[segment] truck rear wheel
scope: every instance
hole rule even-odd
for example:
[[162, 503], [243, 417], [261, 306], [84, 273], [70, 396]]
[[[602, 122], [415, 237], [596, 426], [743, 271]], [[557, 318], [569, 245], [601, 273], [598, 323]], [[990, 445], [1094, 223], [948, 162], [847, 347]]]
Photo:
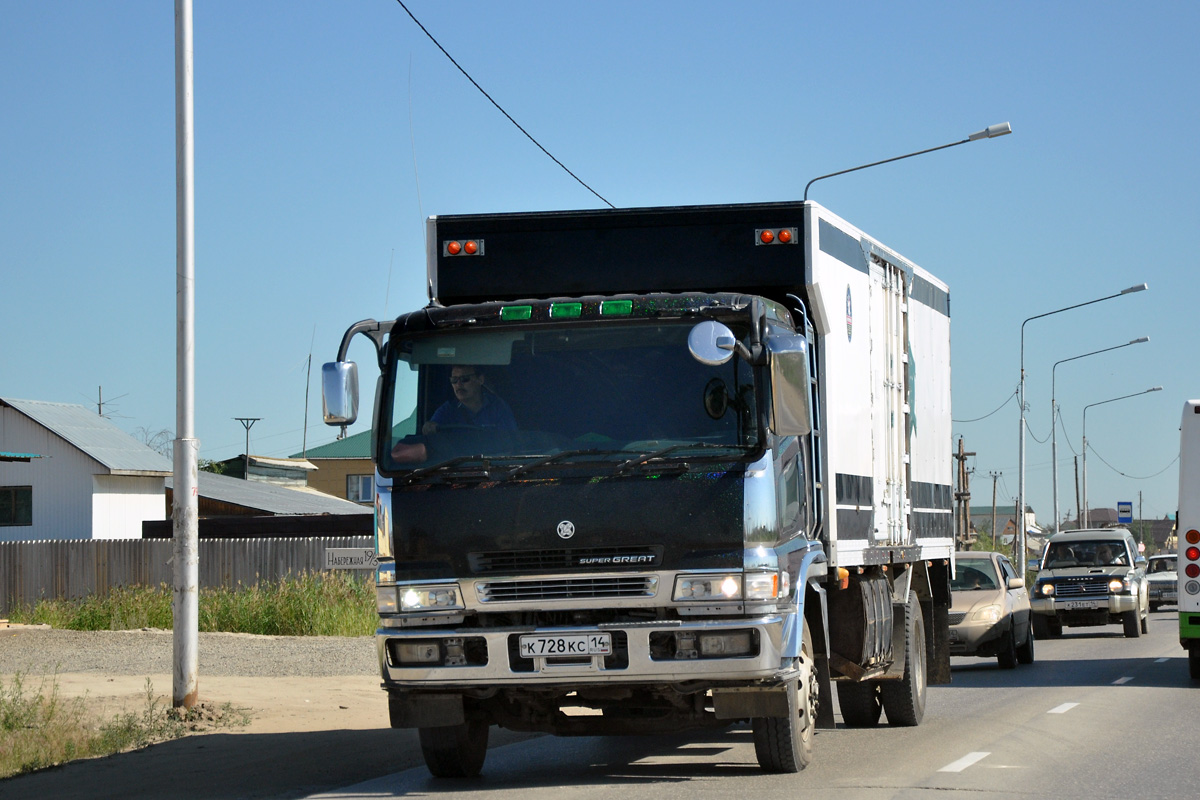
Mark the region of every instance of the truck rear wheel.
[[883, 707], [887, 714], [889, 724], [896, 726], [918, 726], [923, 718], [926, 695], [926, 652], [923, 616], [920, 604], [915, 595], [910, 593], [905, 607], [905, 663], [904, 674], [900, 681], [883, 681], [880, 685], [880, 693]]
[[838, 682], [837, 687], [839, 704], [845, 726], [853, 728], [872, 727], [878, 724], [882, 710], [878, 681], [864, 681], [862, 682]]
[[476, 777], [480, 773], [486, 756], [489, 730], [489, 724], [479, 720], [469, 720], [463, 724], [441, 727], [419, 728], [419, 737], [423, 758], [432, 775], [439, 778]]
[[1200, 642], [1192, 641], [1189, 645], [1188, 651], [1189, 655], [1189, 674], [1192, 679], [1200, 680]]
[[817, 706], [818, 690], [816, 673], [812, 656], [808, 626], [804, 623], [802, 653], [800, 659], [800, 675], [787, 685], [789, 716], [785, 718], [753, 718], [752, 728], [757, 760], [762, 770], [775, 773], [796, 773], [805, 768], [811, 761]]

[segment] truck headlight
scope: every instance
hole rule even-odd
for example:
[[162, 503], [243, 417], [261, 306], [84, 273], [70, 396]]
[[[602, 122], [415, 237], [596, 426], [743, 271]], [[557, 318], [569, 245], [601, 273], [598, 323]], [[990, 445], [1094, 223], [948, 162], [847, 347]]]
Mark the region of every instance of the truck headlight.
[[386, 586], [377, 588], [377, 610], [381, 614], [460, 610], [464, 608], [458, 586], [454, 584], [430, 586], [417, 585], [411, 586]]
[[739, 574], [714, 574], [710, 575], [681, 575], [676, 578], [673, 597], [675, 602], [726, 600], [740, 600], [743, 596], [743, 576]]

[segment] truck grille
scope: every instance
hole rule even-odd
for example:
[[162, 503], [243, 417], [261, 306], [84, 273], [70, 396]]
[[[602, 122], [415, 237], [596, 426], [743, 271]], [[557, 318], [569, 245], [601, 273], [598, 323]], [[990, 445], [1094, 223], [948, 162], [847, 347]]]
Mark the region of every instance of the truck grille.
[[648, 546], [630, 547], [599, 547], [591, 548], [480, 552], [468, 554], [468, 561], [473, 572], [477, 574], [523, 574], [542, 571], [558, 571], [584, 569], [608, 570], [621, 566], [634, 566], [641, 568], [656, 566], [661, 558], [663, 548]]
[[657, 576], [623, 576], [615, 577], [481, 582], [476, 584], [478, 599], [483, 603], [545, 601], [582, 599], [654, 597], [657, 589]]
[[1072, 582], [1060, 581], [1056, 583], [1056, 597], [1071, 597], [1096, 594], [1103, 595], [1108, 595], [1108, 578], [1095, 579], [1091, 578]]

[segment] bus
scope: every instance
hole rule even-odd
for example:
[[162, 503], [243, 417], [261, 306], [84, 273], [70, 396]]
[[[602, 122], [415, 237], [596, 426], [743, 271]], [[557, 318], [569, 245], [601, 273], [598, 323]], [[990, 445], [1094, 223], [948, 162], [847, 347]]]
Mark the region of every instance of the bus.
[[1191, 679], [1200, 679], [1200, 400], [1188, 400], [1184, 406], [1181, 424], [1180, 479], [1177, 520], [1179, 592], [1178, 600], [1180, 645], [1188, 651], [1189, 671]]

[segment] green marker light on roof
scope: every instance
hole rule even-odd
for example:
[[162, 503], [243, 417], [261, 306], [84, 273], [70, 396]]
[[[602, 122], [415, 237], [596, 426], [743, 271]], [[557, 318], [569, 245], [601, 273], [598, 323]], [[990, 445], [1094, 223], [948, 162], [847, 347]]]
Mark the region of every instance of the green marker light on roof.
[[633, 304], [632, 300], [606, 300], [601, 302], [600, 307], [600, 313], [602, 316], [623, 315], [630, 315], [632, 312]]
[[500, 316], [503, 321], [530, 320], [532, 313], [532, 307], [528, 305], [522, 305], [520, 306], [512, 306], [502, 307], [500, 311]]
[[580, 318], [582, 311], [582, 304], [578, 302], [571, 302], [569, 303], [553, 303], [550, 308], [550, 314], [551, 318]]

